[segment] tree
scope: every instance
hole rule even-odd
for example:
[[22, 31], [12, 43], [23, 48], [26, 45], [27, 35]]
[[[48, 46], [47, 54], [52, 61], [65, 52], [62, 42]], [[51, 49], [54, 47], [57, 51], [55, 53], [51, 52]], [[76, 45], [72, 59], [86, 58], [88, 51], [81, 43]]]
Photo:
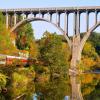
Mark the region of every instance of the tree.
[[27, 24], [19, 28], [17, 31], [16, 46], [17, 44], [18, 49], [25, 50], [25, 49], [29, 49], [30, 43], [30, 39], [33, 40], [34, 39], [34, 35], [32, 27], [30, 23]]
[[89, 39], [90, 42], [91, 40], [91, 42], [95, 48], [97, 53], [100, 55], [100, 34], [95, 32], [93, 32]]
[[98, 59], [98, 55], [93, 45], [89, 40], [87, 43], [86, 41], [86, 43], [83, 50], [82, 55], [82, 61], [84, 68], [84, 70], [89, 70], [94, 68], [94, 66], [96, 66]]
[[0, 53], [3, 54], [8, 54], [13, 55], [17, 50], [15, 46], [13, 45], [11, 37], [13, 33], [12, 33], [8, 30], [6, 29], [5, 22], [4, 23], [5, 18], [1, 12], [0, 14], [0, 46], [1, 44], [0, 49]]
[[[18, 49], [23, 50], [27, 50], [29, 52], [29, 56], [32, 58], [36, 58], [38, 54], [37, 46], [35, 40], [34, 36], [34, 32], [32, 28], [32, 25], [29, 23], [27, 23], [27, 24], [23, 26], [18, 29], [17, 29], [16, 33], [17, 32], [16, 44]], [[21, 19], [20, 17], [19, 19]]]
[[5, 28], [5, 18], [2, 13], [1, 11], [0, 13], [0, 33], [5, 30], [6, 26]]
[[52, 34], [50, 34], [50, 33], [46, 31], [44, 34], [44, 37], [41, 39], [40, 44], [40, 58], [44, 63], [44, 65], [48, 66], [50, 70], [51, 79], [50, 77], [51, 80], [53, 76], [53, 74], [57, 73], [56, 74], [63, 76], [62, 75], [66, 73], [67, 69], [68, 62], [67, 64], [66, 59], [64, 53], [62, 49], [62, 37], [57, 35], [56, 33]]

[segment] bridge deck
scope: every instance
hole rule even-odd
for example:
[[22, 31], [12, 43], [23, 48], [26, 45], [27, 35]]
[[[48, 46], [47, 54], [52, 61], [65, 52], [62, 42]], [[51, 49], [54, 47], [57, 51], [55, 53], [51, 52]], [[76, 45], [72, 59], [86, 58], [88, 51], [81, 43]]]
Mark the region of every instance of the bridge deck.
[[85, 7], [59, 7], [45, 8], [23, 8], [9, 9], [0, 9], [0, 11], [4, 13], [7, 12], [11, 13], [12, 11], [12, 13], [15, 12], [20, 12], [18, 13], [23, 12], [28, 12], [26, 13], [31, 12], [40, 12], [38, 11], [44, 12], [48, 12], [48, 11], [52, 13], [57, 11], [61, 12], [66, 11], [72, 12], [76, 10], [82, 11], [83, 12], [87, 10], [93, 11], [96, 10], [100, 11], [100, 6], [85, 6], [87, 7], [83, 6]]

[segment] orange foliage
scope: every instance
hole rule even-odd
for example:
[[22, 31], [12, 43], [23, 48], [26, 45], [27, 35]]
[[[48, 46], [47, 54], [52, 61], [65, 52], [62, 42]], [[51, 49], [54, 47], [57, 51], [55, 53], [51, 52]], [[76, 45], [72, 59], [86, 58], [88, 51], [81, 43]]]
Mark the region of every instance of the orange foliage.
[[84, 76], [83, 74], [82, 83], [83, 84], [92, 83], [93, 79], [93, 76], [90, 74], [85, 74]]
[[96, 65], [96, 61], [94, 61], [94, 59], [90, 57], [84, 56], [86, 57], [82, 58], [82, 61], [86, 69], [90, 69], [92, 67]]

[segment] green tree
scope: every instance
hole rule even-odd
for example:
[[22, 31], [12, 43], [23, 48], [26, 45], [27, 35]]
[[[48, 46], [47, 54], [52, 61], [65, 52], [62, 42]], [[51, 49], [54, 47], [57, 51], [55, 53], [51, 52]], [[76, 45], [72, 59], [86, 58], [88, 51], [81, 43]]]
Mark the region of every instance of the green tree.
[[100, 33], [93, 32], [89, 39], [90, 42], [91, 40], [91, 42], [96, 50], [96, 51], [100, 56]]
[[0, 33], [5, 30], [6, 26], [5, 28], [5, 18], [2, 13], [1, 11], [0, 13]]
[[17, 31], [16, 46], [17, 44], [18, 49], [25, 50], [25, 49], [29, 49], [30, 44], [30, 40], [33, 40], [34, 39], [34, 35], [32, 27], [33, 26], [29, 23], [19, 28]]
[[0, 53], [3, 54], [8, 54], [13, 55], [17, 50], [15, 46], [13, 45], [11, 37], [12, 33], [8, 32], [10, 31], [6, 29], [5, 22], [5, 18], [1, 12], [0, 15], [0, 46], [1, 44], [0, 49]]
[[50, 34], [50, 33], [46, 31], [44, 34], [43, 38], [41, 39], [40, 48], [40, 58], [44, 63], [44, 65], [48, 66], [50, 70], [51, 79], [50, 77], [51, 80], [54, 74], [56, 74], [61, 76], [66, 73], [67, 69], [68, 62], [67, 64], [66, 59], [66, 58], [62, 49], [62, 37], [57, 35], [56, 33], [52, 34]]

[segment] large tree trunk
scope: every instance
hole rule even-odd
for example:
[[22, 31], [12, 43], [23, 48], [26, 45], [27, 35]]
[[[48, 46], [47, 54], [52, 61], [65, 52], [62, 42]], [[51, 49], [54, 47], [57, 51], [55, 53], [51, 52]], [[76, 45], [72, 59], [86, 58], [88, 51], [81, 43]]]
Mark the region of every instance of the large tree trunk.
[[69, 71], [70, 76], [70, 80], [72, 88], [72, 93], [71, 100], [83, 100], [82, 94], [81, 91], [81, 85], [79, 80], [77, 80], [77, 78], [80, 72], [78, 66], [79, 63], [81, 59], [81, 55], [80, 40], [80, 36], [74, 36], [73, 39], [72, 48], [72, 52], [71, 50], [72, 54], [72, 57]]

